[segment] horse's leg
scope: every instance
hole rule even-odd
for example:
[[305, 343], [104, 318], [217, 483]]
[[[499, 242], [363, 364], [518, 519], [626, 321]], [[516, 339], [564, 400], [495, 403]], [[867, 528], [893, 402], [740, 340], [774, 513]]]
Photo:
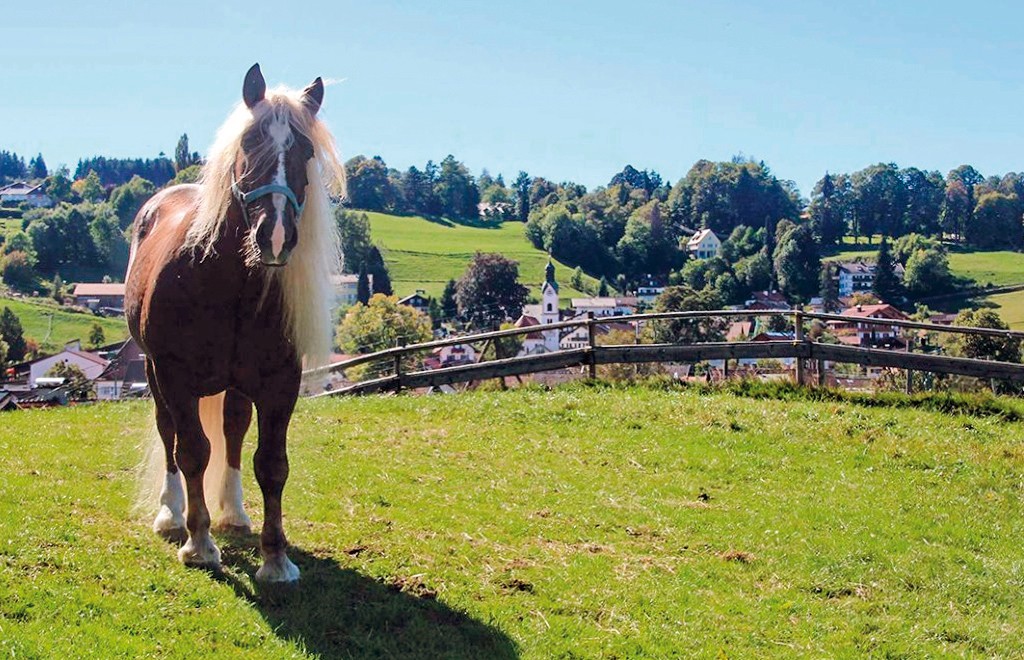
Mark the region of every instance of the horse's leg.
[[174, 459], [175, 431], [173, 420], [160, 392], [154, 375], [152, 362], [146, 359], [147, 376], [155, 405], [157, 430], [164, 448], [166, 469], [159, 502], [160, 507], [153, 524], [154, 531], [168, 539], [183, 542], [187, 536], [184, 513], [185, 507], [185, 496], [182, 484], [182, 478]]
[[225, 393], [224, 408], [224, 431], [226, 442], [226, 459], [227, 465], [219, 493], [219, 504], [223, 514], [217, 524], [218, 528], [247, 534], [251, 532], [252, 522], [244, 510], [241, 477], [241, 453], [243, 440], [250, 424], [252, 415], [252, 401], [236, 390], [230, 389]]
[[204, 499], [203, 476], [210, 458], [210, 442], [203, 431], [199, 415], [199, 399], [188, 391], [176, 370], [156, 364], [155, 371], [159, 388], [173, 420], [177, 436], [174, 459], [185, 480], [187, 499], [186, 525], [189, 539], [178, 551], [179, 560], [188, 565], [215, 569], [220, 567], [220, 553], [210, 535], [210, 515]]
[[298, 373], [296, 375], [294, 388], [275, 389], [274, 393], [264, 393], [256, 403], [259, 433], [259, 443], [254, 459], [255, 473], [264, 498], [264, 521], [260, 539], [263, 564], [256, 573], [256, 580], [266, 582], [290, 582], [299, 579], [299, 570], [286, 556], [287, 542], [282, 523], [282, 495], [289, 471], [286, 444], [287, 428], [297, 399], [298, 389]]

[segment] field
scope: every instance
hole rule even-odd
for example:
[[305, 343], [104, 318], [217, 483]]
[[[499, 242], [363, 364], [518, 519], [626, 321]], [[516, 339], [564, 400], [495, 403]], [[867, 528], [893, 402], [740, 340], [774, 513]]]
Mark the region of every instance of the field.
[[[432, 221], [416, 216], [396, 216], [373, 212], [366, 212], [370, 219], [372, 240], [382, 247], [396, 293], [401, 297], [421, 289], [431, 296], [439, 298], [448, 279], [459, 279], [475, 252], [498, 252], [519, 262], [520, 281], [529, 287], [532, 294], [538, 298], [548, 255], [532, 246], [523, 234], [524, 225], [516, 221], [490, 225], [473, 226], [444, 220]], [[556, 276], [563, 299], [588, 295], [570, 287], [569, 282], [573, 269], [556, 261]], [[589, 276], [583, 276], [596, 292], [597, 281]]]
[[973, 280], [983, 287], [989, 284], [997, 286], [1024, 284], [1024, 253], [1008, 251], [998, 251], [982, 252], [978, 251], [966, 252], [955, 250], [949, 254], [950, 268], [953, 274]]
[[[88, 313], [76, 312], [60, 307], [48, 299], [28, 299], [0, 298], [0, 311], [4, 307], [9, 307], [20, 319], [26, 338], [32, 338], [39, 342], [44, 352], [55, 352], [71, 340], [80, 339], [86, 345], [92, 325], [98, 322], [103, 329], [106, 343], [111, 343], [125, 339], [128, 335], [127, 327], [122, 317], [110, 318], [99, 317]], [[52, 326], [50, 318], [52, 313]]]
[[[147, 402], [5, 413], [0, 437], [0, 655], [102, 657], [174, 656], [261, 657], [850, 657], [1021, 656], [1024, 652], [1024, 503], [1024, 428], [1020, 403], [1006, 401], [962, 415], [793, 397], [783, 401], [686, 390], [575, 385], [546, 392], [537, 389], [431, 397], [375, 397], [301, 402], [294, 421], [285, 523], [303, 579], [292, 589], [257, 588], [252, 579], [258, 560], [254, 537], [220, 537], [226, 565], [221, 577], [181, 567], [172, 548], [131, 514], [137, 443], [150, 426]], [[246, 468], [247, 504], [259, 524], [259, 497]]]

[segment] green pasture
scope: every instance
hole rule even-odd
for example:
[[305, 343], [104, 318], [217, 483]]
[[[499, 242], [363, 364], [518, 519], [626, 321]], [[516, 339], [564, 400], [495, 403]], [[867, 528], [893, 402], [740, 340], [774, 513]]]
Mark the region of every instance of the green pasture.
[[950, 252], [949, 257], [950, 269], [954, 275], [967, 278], [976, 282], [981, 286], [991, 285], [998, 286], [1024, 284], [1024, 253], [1009, 251], [965, 251], [955, 250]]
[[[773, 400], [691, 390], [576, 385], [559, 389], [301, 401], [290, 435], [291, 475], [285, 494], [285, 523], [303, 578], [294, 588], [260, 588], [252, 580], [259, 561], [255, 537], [220, 536], [225, 570], [218, 576], [180, 566], [171, 547], [131, 513], [138, 443], [150, 432], [149, 402], [4, 413], [0, 437], [0, 655], [14, 657], [281, 657], [500, 658], [1021, 657], [1024, 653], [1024, 485], [1024, 430], [1019, 403], [1005, 399], [965, 414], [934, 413], [912, 403], [899, 407], [865, 406], [845, 401]], [[261, 500], [246, 467], [246, 502], [258, 526]]]
[[112, 343], [127, 338], [128, 332], [124, 319], [120, 317], [110, 318], [101, 317], [88, 313], [73, 311], [58, 305], [50, 299], [14, 298], [0, 297], [0, 311], [4, 307], [9, 307], [20, 319], [26, 338], [32, 338], [39, 342], [42, 350], [47, 353], [54, 352], [70, 341], [78, 339], [86, 346], [93, 323], [99, 323], [103, 329], [106, 343]]
[[[383, 250], [396, 293], [401, 297], [421, 289], [431, 296], [440, 297], [447, 280], [460, 278], [475, 252], [497, 252], [519, 262], [520, 281], [529, 287], [532, 295], [539, 297], [548, 255], [534, 247], [524, 236], [524, 224], [517, 222], [466, 224], [443, 220], [430, 220], [417, 216], [397, 216], [367, 211], [371, 226], [371, 237]], [[565, 299], [588, 295], [570, 287], [569, 281], [574, 269], [556, 261], [556, 278], [560, 285], [561, 296]], [[598, 281], [588, 276], [583, 277], [596, 290]]]

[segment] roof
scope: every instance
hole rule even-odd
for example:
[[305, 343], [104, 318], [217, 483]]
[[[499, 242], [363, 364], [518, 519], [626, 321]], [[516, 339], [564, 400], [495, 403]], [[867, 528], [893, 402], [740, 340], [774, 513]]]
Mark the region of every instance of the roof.
[[[533, 327], [541, 325], [538, 319], [524, 314], [515, 322], [514, 327], [519, 328]], [[543, 339], [541, 332], [531, 332], [524, 335], [525, 339]]]
[[713, 236], [715, 240], [719, 240], [718, 238], [711, 229], [703, 229], [694, 234], [688, 241], [688, 246], [695, 246], [699, 244], [709, 236]]
[[0, 194], [26, 195], [37, 194], [41, 195], [45, 194], [42, 188], [42, 184], [31, 185], [26, 182], [16, 182], [0, 188]]
[[125, 296], [125, 283], [80, 283], [75, 286], [72, 296]]
[[842, 262], [838, 264], [838, 268], [847, 272], [853, 275], [873, 275], [875, 271], [876, 267], [875, 263], [857, 260], [850, 262]]
[[589, 307], [604, 307], [613, 308], [618, 306], [635, 307], [637, 304], [637, 298], [633, 296], [619, 298], [615, 297], [605, 297], [573, 298], [571, 301], [573, 308], [584, 306]]
[[417, 292], [400, 299], [398, 302], [400, 304], [407, 304], [411, 303], [415, 301], [422, 301], [422, 304], [427, 304], [429, 300], [422, 292], [418, 291]]
[[907, 319], [908, 317], [899, 310], [891, 305], [883, 303], [884, 304], [862, 305], [848, 308], [842, 312], [843, 315], [864, 318], [878, 318]]

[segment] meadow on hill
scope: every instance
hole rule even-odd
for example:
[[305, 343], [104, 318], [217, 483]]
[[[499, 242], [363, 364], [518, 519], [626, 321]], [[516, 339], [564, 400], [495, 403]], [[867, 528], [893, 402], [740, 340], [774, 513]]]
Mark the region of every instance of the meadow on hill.
[[[0, 435], [0, 655], [93, 657], [203, 654], [254, 657], [855, 657], [1018, 656], [1024, 653], [1024, 567], [1019, 549], [1024, 532], [1024, 430], [1019, 403], [1009, 400], [943, 414], [915, 405], [884, 407], [837, 401], [759, 399], [694, 389], [578, 385], [547, 391], [534, 388], [433, 397], [398, 396], [300, 401], [290, 437], [291, 475], [285, 494], [285, 523], [303, 578], [295, 589], [261, 589], [252, 580], [259, 561], [255, 537], [220, 536], [225, 571], [218, 577], [179, 565], [170, 546], [131, 513], [137, 445], [150, 429], [149, 402], [5, 413]], [[254, 440], [247, 440], [245, 461], [246, 503], [258, 526], [261, 502], [249, 468]]]
[[[530, 289], [530, 293], [538, 298], [548, 255], [532, 246], [525, 236], [523, 222], [514, 222], [470, 224], [442, 219], [431, 220], [418, 216], [398, 216], [366, 211], [371, 223], [371, 237], [382, 249], [396, 293], [402, 297], [422, 288], [429, 296], [439, 297], [449, 279], [459, 280], [475, 252], [497, 252], [519, 263], [520, 281]], [[561, 297], [565, 299], [590, 295], [570, 287], [573, 268], [555, 260]], [[584, 275], [584, 280], [596, 292], [598, 284], [594, 278]]]

